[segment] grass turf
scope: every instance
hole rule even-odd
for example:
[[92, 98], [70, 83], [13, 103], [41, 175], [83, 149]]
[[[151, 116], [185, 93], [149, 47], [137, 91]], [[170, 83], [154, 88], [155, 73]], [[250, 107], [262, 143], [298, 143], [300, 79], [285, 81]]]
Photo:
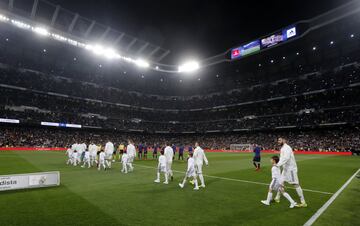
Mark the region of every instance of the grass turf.
[[[255, 172], [251, 163], [252, 154], [236, 153], [208, 153], [209, 167], [204, 168], [204, 174], [218, 177], [205, 177], [207, 187], [198, 191], [193, 191], [191, 185], [187, 184], [183, 190], [178, 187], [178, 183], [183, 179], [184, 173], [175, 172], [174, 181], [167, 185], [153, 183], [156, 174], [156, 170], [148, 167], [155, 167], [157, 163], [153, 160], [141, 161], [136, 161], [135, 172], [125, 175], [120, 173], [120, 163], [115, 163], [112, 170], [98, 172], [95, 168], [87, 169], [65, 165], [65, 154], [60, 152], [0, 152], [0, 175], [58, 170], [61, 174], [61, 186], [52, 188], [0, 192], [0, 204], [2, 208], [0, 212], [0, 225], [174, 225], [303, 225], [332, 195], [306, 191], [304, 193], [308, 203], [308, 208], [289, 209], [287, 200], [282, 198], [282, 203], [264, 207], [259, 201], [266, 198], [267, 189], [266, 185], [248, 183], [239, 181], [220, 179], [221, 177], [265, 183], [270, 183], [270, 170], [269, 155], [263, 154], [263, 169], [259, 172]], [[355, 171], [359, 168], [360, 158], [346, 156], [297, 155], [300, 182], [303, 188], [333, 193], [337, 191]], [[355, 179], [349, 186], [320, 218], [314, 225], [358, 225], [359, 208], [359, 179]], [[184, 172], [186, 166], [186, 162], [175, 161], [172, 169]], [[288, 189], [289, 193], [294, 199], [299, 200], [294, 189]]]

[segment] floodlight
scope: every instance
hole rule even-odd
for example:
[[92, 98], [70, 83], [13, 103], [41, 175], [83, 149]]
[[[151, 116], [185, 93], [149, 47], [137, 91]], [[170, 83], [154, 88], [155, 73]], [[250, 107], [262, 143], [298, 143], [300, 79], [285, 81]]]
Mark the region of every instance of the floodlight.
[[104, 46], [103, 48], [101, 45], [95, 45], [95, 47], [94, 45], [92, 49], [91, 49], [93, 53], [97, 54], [98, 55], [103, 55], [105, 52]]
[[49, 36], [50, 34], [47, 29], [40, 27], [34, 27], [33, 30], [34, 32], [40, 35], [45, 36]]
[[113, 50], [115, 49], [107, 48], [109, 49], [105, 49], [103, 54], [104, 54], [105, 57], [109, 59], [117, 58], [121, 56], [115, 52], [117, 51]]
[[20, 21], [15, 20], [11, 20], [11, 23], [20, 28], [25, 29], [29, 29], [32, 27], [28, 24], [24, 23]]
[[144, 60], [140, 59], [138, 59], [135, 61], [134, 62], [137, 66], [145, 68], [150, 66], [148, 62]]
[[198, 70], [200, 67], [198, 62], [194, 61], [190, 61], [184, 64], [179, 66], [178, 68], [178, 72], [190, 72]]
[[0, 21], [9, 21], [9, 18], [5, 16], [0, 14]]

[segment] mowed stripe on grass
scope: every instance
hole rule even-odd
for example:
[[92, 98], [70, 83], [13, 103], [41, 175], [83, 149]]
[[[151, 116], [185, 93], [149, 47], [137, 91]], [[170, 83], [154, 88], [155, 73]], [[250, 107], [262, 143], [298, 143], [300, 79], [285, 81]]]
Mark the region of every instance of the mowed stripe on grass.
[[[204, 224], [211, 225], [269, 225], [269, 220], [274, 218], [277, 225], [301, 225], [327, 200], [329, 195], [322, 194], [306, 193], [310, 208], [290, 210], [285, 200], [281, 203], [267, 207], [261, 205], [259, 201], [265, 198], [267, 188], [265, 186], [227, 181], [216, 178], [206, 178], [207, 188], [198, 192], [193, 191], [189, 184], [183, 191], [176, 184], [183, 179], [183, 174], [176, 174], [174, 182], [167, 186], [153, 183], [156, 170], [137, 167], [134, 173], [126, 175], [120, 173], [120, 164], [116, 163], [112, 170], [99, 172], [95, 169], [84, 169], [79, 167], [65, 166], [65, 153], [55, 152], [22, 152], [10, 153], [0, 153], [0, 160], [4, 156], [14, 156], [14, 159], [25, 159], [27, 163], [37, 168], [25, 167], [23, 162], [18, 168], [14, 164], [0, 165], [1, 174], [56, 170], [61, 172], [62, 185], [60, 188], [48, 189], [49, 193], [44, 190], [36, 190], [40, 199], [46, 199], [50, 194], [59, 199], [59, 203], [74, 211], [77, 221], [90, 222], [94, 225], [103, 224], [105, 217], [110, 225], [114, 223], [129, 225], [200, 225]], [[267, 154], [263, 156], [264, 167], [262, 172], [254, 172], [251, 165], [251, 154], [209, 153], [210, 166], [204, 169], [205, 173], [211, 175], [239, 179], [249, 179], [266, 183], [270, 181], [270, 165]], [[315, 171], [315, 176], [308, 176], [308, 167], [311, 172], [314, 166], [327, 167], [327, 170], [334, 169], [333, 164], [343, 157], [330, 157], [322, 158], [311, 156], [297, 156], [301, 173], [300, 178], [307, 186], [311, 184], [326, 191], [337, 191], [336, 185], [324, 186], [311, 178], [321, 175], [322, 170]], [[60, 214], [53, 217], [61, 219], [61, 213], [70, 213], [58, 208], [57, 202], [49, 201], [45, 212], [56, 211]], [[334, 178], [345, 179], [348, 168], [352, 168], [354, 164], [349, 158], [347, 167], [340, 167], [340, 172], [334, 172]], [[174, 162], [174, 170], [184, 171], [186, 167], [186, 162]], [[151, 167], [156, 166], [156, 161], [138, 161], [135, 163]], [[88, 214], [77, 214], [89, 208], [94, 209], [97, 214], [88, 211]], [[295, 191], [288, 191], [293, 197], [297, 198]], [[281, 217], [284, 213], [288, 216], [285, 220]], [[15, 200], [18, 192], [12, 192]], [[25, 205], [24, 210], [32, 207]], [[329, 178], [328, 185], [333, 181]], [[19, 196], [19, 200], [21, 199], [26, 197]], [[76, 198], [70, 198], [73, 194]], [[28, 215], [24, 211], [23, 215]]]

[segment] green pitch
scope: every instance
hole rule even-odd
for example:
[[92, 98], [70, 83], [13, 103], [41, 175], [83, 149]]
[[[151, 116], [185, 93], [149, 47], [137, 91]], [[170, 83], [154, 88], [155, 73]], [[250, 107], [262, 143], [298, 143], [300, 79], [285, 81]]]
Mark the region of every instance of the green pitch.
[[[263, 169], [259, 172], [255, 172], [251, 163], [252, 155], [235, 153], [207, 153], [210, 167], [204, 167], [204, 173], [213, 177], [204, 177], [208, 187], [199, 191], [193, 191], [191, 185], [187, 184], [184, 189], [179, 189], [178, 184], [183, 178], [184, 174], [176, 171], [174, 181], [167, 185], [153, 183], [157, 172], [152, 167], [156, 166], [156, 161], [151, 160], [135, 162], [135, 172], [126, 175], [120, 173], [120, 163], [115, 163], [112, 170], [99, 172], [94, 168], [89, 169], [65, 165], [65, 154], [58, 152], [23, 152], [0, 152], [0, 175], [22, 173], [57, 170], [61, 172], [61, 186], [53, 188], [0, 192], [0, 225], [52, 225], [173, 225], [284, 225], [302, 225], [331, 197], [331, 193], [335, 193], [360, 166], [360, 157], [355, 157], [308, 155], [297, 155], [300, 182], [304, 189], [310, 189], [303, 192], [308, 204], [307, 208], [288, 209], [289, 203], [283, 198], [280, 204], [275, 203], [270, 206], [263, 206], [259, 201], [265, 199], [268, 187], [262, 183], [270, 183], [270, 170], [269, 155], [263, 155], [262, 160]], [[355, 178], [351, 183], [314, 225], [358, 225], [360, 210], [360, 179]], [[173, 169], [181, 172], [185, 171], [186, 163], [175, 161]], [[294, 189], [288, 189], [289, 194], [298, 202], [298, 198]]]

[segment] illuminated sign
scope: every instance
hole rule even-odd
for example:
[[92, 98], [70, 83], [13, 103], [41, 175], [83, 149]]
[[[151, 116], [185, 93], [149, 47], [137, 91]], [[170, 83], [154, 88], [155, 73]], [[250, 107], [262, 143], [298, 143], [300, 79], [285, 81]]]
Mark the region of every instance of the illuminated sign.
[[274, 34], [268, 37], [261, 39], [261, 47], [263, 48], [267, 48], [276, 45], [289, 39], [290, 38], [294, 37], [297, 35], [296, 28], [297, 27], [293, 26], [285, 29], [280, 32]]
[[231, 59], [235, 59], [241, 57], [254, 53], [258, 51], [260, 51], [260, 44], [259, 40], [257, 40], [250, 42], [245, 45], [232, 49], [231, 54]]
[[16, 124], [20, 123], [20, 121], [16, 119], [10, 119], [0, 118], [0, 122], [5, 123], [12, 123]]
[[41, 122], [41, 125], [46, 126], [62, 127], [73, 128], [82, 128], [82, 126], [78, 124], [70, 124], [62, 123], [46, 122]]

